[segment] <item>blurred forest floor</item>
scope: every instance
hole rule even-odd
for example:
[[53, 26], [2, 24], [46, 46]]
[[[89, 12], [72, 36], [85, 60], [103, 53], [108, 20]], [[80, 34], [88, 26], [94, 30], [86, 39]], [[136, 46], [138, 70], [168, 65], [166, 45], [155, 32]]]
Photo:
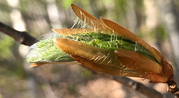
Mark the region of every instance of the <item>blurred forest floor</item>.
[[[167, 4], [166, 9], [172, 5], [173, 10], [168, 12], [174, 16], [166, 19], [170, 21], [174, 21], [175, 25], [170, 24], [170, 26], [178, 28], [179, 21], [177, 19], [179, 15], [179, 4], [178, 0], [171, 0], [171, 2], [164, 0], [93, 0], [0, 0], [0, 22], [4, 23], [12, 27], [17, 30], [22, 31], [27, 31], [31, 35], [39, 39], [45, 35], [52, 32], [50, 29], [71, 28], [76, 18], [75, 14], [71, 10], [70, 4], [74, 3], [97, 18], [102, 16], [119, 24], [123, 26], [129, 30], [133, 32], [142, 38], [152, 46], [158, 49], [161, 53], [171, 64], [175, 69], [175, 75], [177, 76], [177, 68], [178, 64], [177, 58], [179, 58], [179, 47], [178, 42], [172, 43], [170, 34], [172, 32], [170, 28], [168, 28], [164, 18], [163, 17], [167, 11], [164, 10], [160, 4]], [[84, 68], [79, 65], [46, 65], [40, 66], [36, 68], [27, 68], [31, 65], [25, 61], [25, 59], [28, 52], [29, 51], [27, 46], [21, 45], [16, 42], [8, 36], [0, 32], [0, 98], [147, 98], [147, 97], [114, 81], [109, 79], [92, 73], [88, 69]], [[131, 78], [133, 79], [155, 89], [164, 94], [166, 93], [167, 88], [166, 84], [151, 84], [146, 80]], [[179, 39], [178, 37], [179, 32], [176, 33], [175, 39]], [[178, 83], [178, 76], [176, 79]]]

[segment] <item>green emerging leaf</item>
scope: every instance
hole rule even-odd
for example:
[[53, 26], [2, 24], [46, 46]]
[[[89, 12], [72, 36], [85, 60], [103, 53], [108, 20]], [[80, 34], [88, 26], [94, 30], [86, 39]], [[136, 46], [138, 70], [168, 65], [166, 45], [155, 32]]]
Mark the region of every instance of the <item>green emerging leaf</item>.
[[145, 56], [158, 63], [158, 62], [152, 54], [146, 49], [142, 46], [130, 40], [118, 35], [112, 35], [101, 33], [91, 32], [89, 33], [83, 33], [77, 34], [73, 34], [73, 39], [79, 41], [101, 48], [113, 51], [116, 50], [124, 49], [129, 50], [135, 51], [144, 55]]
[[31, 47], [32, 49], [27, 57], [27, 61], [30, 63], [35, 63], [50, 62], [60, 62], [73, 61], [73, 60], [70, 56], [59, 49], [58, 48], [54, 43], [53, 40], [55, 38], [60, 38], [63, 36], [58, 35], [54, 35], [46, 39], [42, 40], [38, 42], [32, 46]]
[[67, 54], [62, 51], [56, 46], [55, 45], [53, 41], [54, 38], [64, 38], [71, 39], [85, 43], [93, 46], [112, 51], [116, 50], [125, 49], [134, 51], [144, 55], [145, 56], [158, 63], [158, 62], [150, 52], [146, 49], [140, 45], [132, 41], [121, 36], [113, 35], [106, 34], [98, 32], [89, 32], [87, 33], [73, 34], [69, 36], [57, 35], [52, 36], [46, 39], [40, 41], [32, 46], [33, 49], [31, 51], [27, 57], [27, 61], [31, 63], [51, 62], [60, 62], [73, 61], [73, 59]]

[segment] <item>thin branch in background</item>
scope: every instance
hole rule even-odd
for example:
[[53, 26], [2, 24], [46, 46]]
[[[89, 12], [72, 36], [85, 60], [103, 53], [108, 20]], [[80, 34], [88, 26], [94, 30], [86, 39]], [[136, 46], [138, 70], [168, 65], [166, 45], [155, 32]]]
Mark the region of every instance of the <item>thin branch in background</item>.
[[121, 77], [107, 74], [95, 71], [85, 66], [81, 65], [81, 66], [86, 68], [94, 74], [97, 74], [104, 77], [109, 78], [116, 81], [117, 82], [124, 85], [129, 88], [139, 92], [140, 93], [150, 98], [164, 98], [164, 95], [152, 88], [148, 87], [144, 85], [129, 78], [125, 77]]
[[30, 46], [38, 41], [38, 40], [30, 35], [26, 32], [21, 32], [14, 29], [9, 26], [4, 24], [0, 22], [0, 31], [8, 35], [13, 38], [14, 38], [15, 41], [21, 44], [23, 44], [29, 46]]
[[154, 88], [147, 87], [144, 85], [135, 81], [125, 77], [112, 76], [112, 79], [118, 82], [119, 83], [120, 83], [128, 87], [137, 91], [146, 96], [150, 98], [163, 98], [164, 96], [159, 92], [153, 89]]

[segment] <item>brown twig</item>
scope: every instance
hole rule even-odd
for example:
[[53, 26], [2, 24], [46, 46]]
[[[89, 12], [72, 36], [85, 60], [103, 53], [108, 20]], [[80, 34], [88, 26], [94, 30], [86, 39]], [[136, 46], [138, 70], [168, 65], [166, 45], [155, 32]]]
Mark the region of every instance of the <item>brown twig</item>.
[[29, 46], [37, 42], [37, 39], [33, 37], [26, 32], [21, 32], [14, 29], [9, 26], [4, 24], [0, 22], [0, 31], [12, 37], [12, 39], [13, 37], [15, 41], [21, 44], [23, 44]]
[[178, 89], [177, 85], [175, 81], [169, 81], [168, 83], [167, 81], [168, 87], [168, 92], [170, 92], [176, 96], [178, 98], [179, 98], [179, 87]]

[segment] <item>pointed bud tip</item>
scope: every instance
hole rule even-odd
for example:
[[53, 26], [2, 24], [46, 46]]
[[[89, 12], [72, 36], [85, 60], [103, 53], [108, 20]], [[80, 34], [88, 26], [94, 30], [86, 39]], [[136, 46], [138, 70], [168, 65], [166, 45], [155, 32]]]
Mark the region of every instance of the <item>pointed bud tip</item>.
[[52, 29], [52, 31], [56, 32], [60, 29]]
[[35, 63], [29, 66], [29, 68], [33, 68], [44, 64], [47, 64], [47, 62], [45, 63]]
[[53, 41], [55, 44], [57, 42], [57, 38], [54, 38]]
[[29, 66], [29, 68], [33, 68], [39, 66], [38, 64], [33, 64]]

